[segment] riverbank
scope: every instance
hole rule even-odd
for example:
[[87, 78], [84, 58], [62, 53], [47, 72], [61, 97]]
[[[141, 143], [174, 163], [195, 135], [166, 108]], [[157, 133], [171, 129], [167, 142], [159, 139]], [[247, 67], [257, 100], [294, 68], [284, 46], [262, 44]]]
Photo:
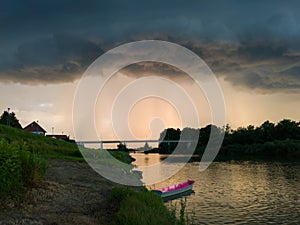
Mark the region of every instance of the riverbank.
[[60, 159], [47, 159], [48, 168], [45, 176], [45, 180], [28, 191], [20, 202], [13, 200], [7, 200], [4, 205], [1, 205], [0, 224], [58, 224], [62, 225], [77, 224], [99, 224], [103, 225], [110, 224], [114, 211], [114, 206], [109, 204], [108, 197], [112, 189], [116, 184], [110, 182], [93, 171], [86, 163]]
[[[163, 204], [159, 196], [147, 191], [143, 187], [127, 188], [117, 183], [123, 176], [133, 168], [130, 164], [133, 160], [126, 151], [110, 151], [110, 155], [104, 151], [99, 151], [92, 149], [83, 149], [79, 150], [76, 144], [29, 133], [22, 130], [0, 125], [0, 224], [19, 224], [29, 225], [38, 224], [53, 225], [58, 224], [62, 225], [73, 224], [91, 224], [110, 225], [115, 224], [120, 225], [135, 224], [140, 225], [161, 224], [159, 221], [166, 221], [162, 224], [179, 224], [176, 218]], [[101, 166], [101, 170], [109, 171], [116, 180], [115, 184], [98, 174], [86, 163], [81, 154], [85, 155], [90, 162]], [[139, 176], [134, 174], [134, 179], [139, 180]], [[112, 156], [119, 160], [113, 160]], [[121, 160], [122, 164], [116, 163]]]
[[76, 225], [109, 225], [116, 224], [120, 225], [133, 224], [139, 225], [162, 224], [166, 225], [179, 224], [183, 225], [186, 223], [179, 223], [175, 216], [175, 212], [168, 211], [159, 197], [141, 187], [129, 188], [114, 183], [104, 178], [91, 169], [88, 163], [61, 159], [47, 159], [48, 167], [44, 181], [37, 184], [26, 192], [26, 194], [19, 200], [7, 198], [0, 206], [0, 224], [31, 225], [67, 225], [71, 224]]

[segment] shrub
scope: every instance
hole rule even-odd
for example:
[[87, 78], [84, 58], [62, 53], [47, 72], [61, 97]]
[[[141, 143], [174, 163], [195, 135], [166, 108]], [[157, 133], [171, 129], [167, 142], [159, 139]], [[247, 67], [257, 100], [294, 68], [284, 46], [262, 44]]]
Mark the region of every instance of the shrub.
[[6, 140], [0, 138], [0, 196], [11, 195], [15, 194], [34, 184], [36, 182], [42, 179], [45, 173], [46, 167], [45, 162], [41, 160], [38, 156], [28, 151], [28, 148], [26, 144], [10, 143]]
[[11, 145], [6, 141], [2, 139], [3, 140], [0, 140], [0, 190], [0, 196], [2, 196], [10, 193], [14, 193], [22, 187], [21, 178], [22, 174], [21, 173], [21, 163], [19, 159], [18, 148], [17, 150], [16, 146]]
[[177, 212], [176, 205], [171, 204], [169, 210], [163, 203], [161, 197], [154, 193], [149, 191], [145, 188], [140, 191], [134, 191], [130, 188], [126, 187], [115, 187], [112, 191], [111, 197], [111, 201], [116, 208], [118, 209], [116, 213], [115, 220], [115, 224], [120, 225], [151, 225], [155, 224], [172, 225], [195, 225], [195, 218], [194, 214], [190, 215], [186, 213], [186, 199], [180, 201], [180, 205], [179, 214], [177, 220]]
[[112, 199], [119, 205], [119, 209], [116, 215], [116, 219], [115, 224], [122, 225], [151, 225], [156, 224], [173, 225], [177, 223], [177, 220], [171, 214], [162, 202], [161, 198], [157, 195], [151, 192], [145, 190], [143, 191], [136, 192], [131, 189], [127, 188], [114, 188], [112, 192]]

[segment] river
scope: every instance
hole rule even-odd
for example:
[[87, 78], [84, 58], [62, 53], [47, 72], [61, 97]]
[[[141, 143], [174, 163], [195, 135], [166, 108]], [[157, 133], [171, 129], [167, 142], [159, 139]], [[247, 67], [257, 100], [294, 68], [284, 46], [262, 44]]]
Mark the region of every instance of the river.
[[[279, 162], [269, 161], [228, 161], [224, 162], [214, 162], [203, 172], [198, 171], [199, 162], [194, 162], [188, 163], [176, 174], [167, 180], [157, 184], [147, 187], [150, 189], [161, 187], [184, 181], [188, 179], [195, 180], [194, 189], [194, 193], [187, 197], [187, 214], [194, 217], [196, 224], [300, 224], [300, 162], [291, 162], [283, 161]], [[131, 154], [136, 160], [134, 165], [148, 165], [159, 162], [164, 156], [156, 154], [150, 154], [146, 155], [139, 153]], [[180, 199], [171, 201], [173, 205], [179, 203]], [[169, 202], [165, 205], [169, 206]]]

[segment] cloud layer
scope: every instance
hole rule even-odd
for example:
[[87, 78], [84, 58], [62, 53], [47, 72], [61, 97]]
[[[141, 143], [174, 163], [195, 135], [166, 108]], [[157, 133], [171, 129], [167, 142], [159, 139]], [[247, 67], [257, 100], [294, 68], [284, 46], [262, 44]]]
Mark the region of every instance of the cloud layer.
[[[0, 11], [0, 82], [16, 82], [29, 84], [42, 83], [54, 83], [71, 82], [79, 78], [88, 65], [105, 51], [119, 45], [133, 40], [154, 39], [166, 40], [180, 44], [195, 52], [207, 62], [216, 75], [240, 87], [264, 91], [295, 91], [300, 88], [300, 17], [298, 12], [300, 1], [260, 1], [256, 0], [245, 2], [232, 0], [228, 1], [193, 1], [187, 2], [178, 0], [168, 1], [125, 1], [121, 0], [107, 1], [40, 1], [34, 0], [22, 1], [12, 0], [3, 2]], [[137, 73], [146, 69], [145, 65], [131, 66], [131, 72]], [[166, 67], [153, 67], [156, 73], [166, 73]], [[169, 76], [179, 76], [178, 70], [167, 70]]]

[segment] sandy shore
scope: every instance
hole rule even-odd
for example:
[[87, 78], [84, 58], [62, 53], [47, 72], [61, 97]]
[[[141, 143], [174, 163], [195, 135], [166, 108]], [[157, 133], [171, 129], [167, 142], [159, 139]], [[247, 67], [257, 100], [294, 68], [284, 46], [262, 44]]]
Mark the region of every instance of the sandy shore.
[[114, 206], [108, 200], [109, 195], [112, 187], [116, 185], [102, 177], [92, 170], [86, 163], [82, 162], [69, 161], [65, 160], [52, 159], [47, 161], [49, 166], [45, 177], [45, 181], [39, 184], [27, 193], [24, 200], [19, 204], [14, 204], [8, 201], [0, 206], [0, 224], [23, 224], [29, 225], [37, 224], [58, 225], [81, 224], [85, 224], [94, 225], [92, 224], [102, 225], [111, 224], [111, 219], [113, 215]]

